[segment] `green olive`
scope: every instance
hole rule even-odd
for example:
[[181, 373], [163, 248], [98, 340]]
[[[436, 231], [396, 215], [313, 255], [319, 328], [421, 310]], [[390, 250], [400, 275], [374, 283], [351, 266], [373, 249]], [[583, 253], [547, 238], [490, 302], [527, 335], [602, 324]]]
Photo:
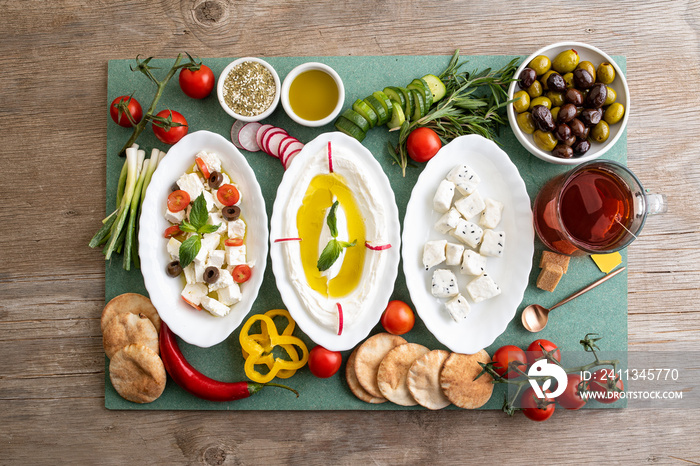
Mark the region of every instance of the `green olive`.
[[610, 135], [610, 131], [609, 126], [607, 122], [602, 120], [593, 127], [590, 133], [591, 139], [597, 142], [602, 143], [606, 141]]
[[519, 127], [524, 133], [528, 134], [532, 134], [536, 128], [534, 120], [530, 112], [524, 112], [518, 114], [516, 118]]
[[546, 107], [547, 109], [551, 109], [552, 107], [552, 103], [550, 99], [547, 97], [541, 96], [531, 100], [529, 109], [532, 110], [533, 107], [537, 105], [542, 105]]
[[533, 139], [536, 145], [541, 149], [548, 152], [553, 150], [557, 144], [557, 140], [552, 132], [544, 132], [538, 129], [534, 131], [533, 135]]
[[549, 98], [553, 107], [558, 107], [562, 106], [565, 102], [564, 101], [564, 93], [562, 92], [558, 92], [550, 91], [546, 93], [546, 97]]
[[563, 75], [563, 78], [566, 84], [566, 89], [570, 89], [575, 87], [573, 78], [573, 74], [574, 73], [570, 72]]
[[556, 73], [554, 70], [550, 70], [545, 73], [544, 73], [540, 79], [542, 86], [545, 91], [549, 90], [547, 82], [548, 79], [551, 74]]
[[616, 100], [616, 93], [614, 89], [608, 86], [606, 86], [607, 90], [606, 98], [604, 104], [604, 106], [608, 106], [615, 102]]
[[605, 111], [602, 119], [610, 125], [613, 125], [619, 122], [623, 117], [625, 112], [625, 108], [622, 104], [615, 102], [608, 107]]
[[526, 91], [521, 90], [514, 94], [514, 99], [517, 99], [513, 103], [513, 107], [517, 113], [521, 113], [528, 110], [530, 103], [530, 97]]
[[557, 55], [552, 62], [553, 69], [561, 74], [563, 74], [574, 71], [579, 63], [579, 56], [577, 52], [573, 49], [569, 49], [562, 52]]
[[614, 81], [615, 77], [615, 69], [610, 63], [604, 62], [598, 66], [597, 73], [597, 82], [605, 84], [610, 84]]
[[541, 96], [543, 94], [543, 90], [542, 85], [538, 80], [535, 80], [526, 90], [531, 99]]
[[550, 60], [547, 56], [539, 55], [532, 59], [528, 66], [530, 68], [534, 69], [537, 75], [540, 76], [547, 72], [551, 68], [552, 64]]
[[556, 122], [557, 120], [558, 114], [561, 108], [560, 106], [555, 106], [557, 107], [552, 108], [550, 112], [554, 121]]
[[594, 65], [589, 61], [583, 61], [578, 64], [577, 68], [579, 69], [583, 69], [589, 72], [589, 73], [592, 77], [594, 82], [595, 82], [596, 74], [596, 69]]

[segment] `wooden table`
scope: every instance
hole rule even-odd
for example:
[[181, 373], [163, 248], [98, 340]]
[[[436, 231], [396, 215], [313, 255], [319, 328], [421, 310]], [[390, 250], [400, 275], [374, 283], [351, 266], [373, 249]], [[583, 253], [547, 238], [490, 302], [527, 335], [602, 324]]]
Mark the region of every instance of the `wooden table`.
[[629, 248], [629, 350], [693, 351], [700, 345], [699, 281], [700, 263], [699, 203], [700, 167], [698, 159], [700, 56], [700, 3], [693, 1], [560, 2], [545, 9], [544, 2], [523, 1], [377, 2], [176, 1], [140, 2], [18, 2], [1, 0], [0, 54], [3, 58], [0, 91], [0, 127], [2, 131], [0, 194], [0, 336], [0, 463], [47, 464], [73, 462], [77, 464], [196, 463], [217, 464], [459, 462], [565, 463], [700, 464], [700, 411], [598, 410], [559, 412], [547, 423], [535, 424], [520, 416], [511, 419], [499, 412], [111, 412], [104, 409], [104, 361], [99, 320], [104, 301], [104, 257], [86, 246], [104, 212], [107, 59], [143, 56], [172, 57], [183, 50], [201, 56], [225, 56], [450, 54], [458, 47], [462, 54], [526, 54], [546, 44], [566, 40], [586, 42], [626, 57], [632, 104], [628, 129], [629, 165], [651, 190], [667, 193], [671, 211], [648, 221], [642, 237]]

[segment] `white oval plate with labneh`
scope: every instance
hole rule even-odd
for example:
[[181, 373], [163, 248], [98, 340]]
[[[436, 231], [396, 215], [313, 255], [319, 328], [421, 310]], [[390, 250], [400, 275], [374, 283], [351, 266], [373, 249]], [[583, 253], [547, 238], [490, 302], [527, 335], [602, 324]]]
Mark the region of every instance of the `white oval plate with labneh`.
[[[453, 352], [472, 354], [490, 345], [506, 328], [515, 315], [529, 281], [534, 249], [534, 232], [530, 202], [524, 181], [506, 153], [493, 142], [478, 135], [468, 135], [457, 138], [442, 148], [427, 164], [417, 181], [406, 209], [402, 242], [403, 266], [409, 293], [419, 315], [431, 333]], [[445, 239], [450, 246], [446, 254], [452, 261], [440, 260]], [[434, 199], [441, 183], [448, 178], [453, 181], [443, 183], [444, 192], [438, 197], [437, 208]], [[474, 192], [491, 210], [482, 216], [483, 203], [476, 198], [468, 199]], [[450, 208], [458, 212], [451, 220], [444, 212]], [[473, 252], [465, 259], [460, 247]], [[453, 196], [446, 193], [453, 183], [456, 188]], [[450, 226], [452, 221], [459, 222], [456, 228]], [[492, 231], [484, 237], [480, 231]], [[471, 183], [473, 173], [477, 183]], [[436, 224], [445, 232], [437, 231]]]
[[[161, 318], [173, 332], [186, 342], [204, 348], [213, 346], [225, 340], [241, 323], [251, 309], [262, 283], [266, 265], [268, 240], [267, 217], [263, 195], [254, 173], [244, 157], [233, 144], [220, 135], [206, 131], [198, 131], [187, 135], [170, 148], [153, 175], [145, 196], [139, 223], [139, 254], [144, 283], [151, 299]], [[166, 273], [167, 264], [172, 260], [166, 246], [168, 241], [164, 236], [164, 231], [172, 224], [163, 217], [167, 207], [167, 199], [173, 184], [195, 164], [195, 157], [201, 150], [216, 154], [221, 162], [222, 171], [228, 174], [240, 193], [239, 208], [246, 225], [245, 242], [248, 263], [253, 264], [251, 278], [240, 286], [240, 300], [231, 306], [230, 312], [222, 317], [215, 316], [204, 310], [196, 310], [182, 299], [184, 283], [181, 277], [170, 278]]]
[[[278, 189], [271, 219], [270, 254], [277, 286], [288, 310], [303, 332], [316, 343], [334, 351], [349, 350], [366, 337], [379, 320], [393, 291], [400, 258], [400, 225], [394, 195], [386, 175], [372, 154], [356, 140], [339, 132], [323, 133], [306, 144], [288, 168]], [[335, 262], [327, 261], [333, 240], [345, 245], [354, 242], [354, 246], [344, 247]]]

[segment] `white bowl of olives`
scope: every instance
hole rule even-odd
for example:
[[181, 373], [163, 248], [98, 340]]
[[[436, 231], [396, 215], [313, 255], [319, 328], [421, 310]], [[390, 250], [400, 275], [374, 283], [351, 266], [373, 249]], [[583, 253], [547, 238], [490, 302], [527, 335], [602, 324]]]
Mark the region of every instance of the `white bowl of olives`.
[[576, 42], [560, 42], [540, 49], [525, 59], [515, 73], [516, 80], [509, 86], [508, 99], [515, 101], [508, 105], [507, 111], [510, 125], [516, 137], [529, 152], [541, 159], [555, 164], [574, 165], [592, 160], [601, 156], [613, 146], [624, 132], [627, 123], [630, 96], [626, 80], [620, 68], [610, 56], [593, 46]]

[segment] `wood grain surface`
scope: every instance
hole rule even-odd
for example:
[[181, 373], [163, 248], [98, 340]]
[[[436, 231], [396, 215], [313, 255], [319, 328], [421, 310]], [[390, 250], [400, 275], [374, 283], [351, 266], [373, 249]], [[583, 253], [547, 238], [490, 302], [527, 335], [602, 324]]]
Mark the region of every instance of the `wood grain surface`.
[[626, 55], [632, 105], [628, 129], [629, 164], [650, 190], [666, 193], [670, 204], [669, 213], [649, 219], [642, 235], [629, 249], [629, 350], [696, 351], [700, 346], [700, 231], [700, 166], [697, 138], [700, 133], [700, 3], [696, 1], [597, 1], [593, 2], [473, 1], [420, 2], [391, 0], [334, 2], [253, 0], [249, 1], [1, 1], [0, 66], [0, 162], [0, 355], [0, 464], [277, 464], [458, 463], [567, 464], [700, 464], [700, 410], [634, 410], [559, 412], [547, 423], [535, 424], [520, 416], [509, 418], [501, 412], [114, 412], [104, 409], [104, 363], [99, 318], [104, 302], [104, 257], [86, 246], [104, 212], [107, 60], [145, 55], [172, 57], [183, 50], [199, 56], [228, 56], [450, 54], [458, 47], [462, 54], [527, 54], [549, 43], [566, 40], [588, 42], [614, 55]]

